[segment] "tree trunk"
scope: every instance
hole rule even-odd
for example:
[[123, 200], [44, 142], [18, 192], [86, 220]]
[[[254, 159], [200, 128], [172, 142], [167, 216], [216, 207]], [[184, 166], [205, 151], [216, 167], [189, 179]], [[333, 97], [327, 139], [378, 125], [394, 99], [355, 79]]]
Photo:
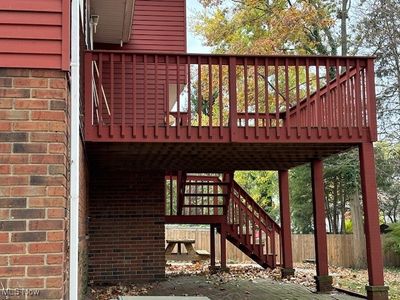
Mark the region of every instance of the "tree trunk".
[[348, 7], [348, 0], [342, 0], [342, 6], [340, 14], [341, 24], [341, 54], [342, 56], [346, 56], [348, 52], [348, 46], [347, 48], [348, 43], [347, 36], [347, 26], [348, 10], [347, 5]]
[[340, 182], [339, 191], [340, 195], [339, 197], [341, 201], [341, 228], [340, 232], [341, 234], [345, 234], [346, 233], [345, 226], [345, 222], [346, 204], [346, 199], [343, 187], [343, 178], [340, 178]]
[[353, 245], [354, 263], [353, 268], [366, 268], [366, 263], [365, 238], [363, 224], [363, 220], [361, 203], [358, 190], [357, 188], [351, 199], [350, 203], [352, 220], [353, 234]]
[[338, 202], [337, 183], [337, 177], [334, 178], [333, 187], [333, 209], [333, 232], [334, 234], [338, 234], [338, 204], [337, 206]]

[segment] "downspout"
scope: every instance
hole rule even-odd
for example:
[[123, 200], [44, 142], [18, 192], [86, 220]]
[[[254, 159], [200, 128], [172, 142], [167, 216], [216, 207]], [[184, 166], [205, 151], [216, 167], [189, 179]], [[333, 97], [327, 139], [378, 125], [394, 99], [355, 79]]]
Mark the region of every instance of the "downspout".
[[78, 268], [79, 250], [79, 190], [80, 182], [79, 178], [80, 160], [79, 156], [80, 148], [80, 75], [80, 43], [79, 39], [80, 35], [80, 0], [72, 0], [71, 9], [71, 110], [70, 153], [70, 241], [69, 266], [69, 300], [78, 300], [78, 286], [79, 266]]

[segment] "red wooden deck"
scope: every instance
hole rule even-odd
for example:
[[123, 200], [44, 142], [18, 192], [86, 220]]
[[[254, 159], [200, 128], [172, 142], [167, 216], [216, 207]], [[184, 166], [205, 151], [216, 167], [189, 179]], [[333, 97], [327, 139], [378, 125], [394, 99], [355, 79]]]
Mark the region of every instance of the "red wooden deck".
[[136, 53], [127, 51], [95, 51], [86, 53], [85, 60], [85, 140], [92, 142], [116, 142], [231, 143], [356, 143], [376, 140], [376, 114], [374, 84], [373, 59], [362, 57], [244, 56]]

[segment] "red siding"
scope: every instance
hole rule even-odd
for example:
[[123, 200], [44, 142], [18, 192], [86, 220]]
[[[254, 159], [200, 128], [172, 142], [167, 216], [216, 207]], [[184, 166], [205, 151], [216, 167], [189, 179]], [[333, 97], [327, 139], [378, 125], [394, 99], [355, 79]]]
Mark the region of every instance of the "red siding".
[[156, 1], [142, 0], [136, 0], [135, 4], [132, 28], [132, 32], [130, 40], [123, 48], [127, 50], [131, 50], [147, 52], [171, 52], [186, 53], [186, 23], [185, 0], [160, 0]]
[[51, 68], [69, 70], [70, 54], [70, 0], [0, 0], [0, 67]]

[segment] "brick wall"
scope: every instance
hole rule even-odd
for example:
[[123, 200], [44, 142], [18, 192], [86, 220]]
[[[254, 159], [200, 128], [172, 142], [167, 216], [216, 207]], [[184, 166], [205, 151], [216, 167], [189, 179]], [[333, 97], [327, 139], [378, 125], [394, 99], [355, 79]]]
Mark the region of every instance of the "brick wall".
[[61, 299], [67, 291], [67, 247], [66, 243], [68, 178], [68, 102], [66, 73], [60, 71], [17, 69], [0, 69], [0, 283], [6, 288], [28, 288], [40, 290], [40, 299]]
[[95, 284], [105, 283], [151, 281], [164, 278], [165, 270], [165, 257], [164, 250], [165, 244], [164, 213], [164, 174], [160, 172], [148, 173], [144, 172], [124, 171], [113, 172], [101, 170], [91, 170], [90, 176], [89, 217], [90, 215], [89, 230], [89, 279], [93, 280]]

